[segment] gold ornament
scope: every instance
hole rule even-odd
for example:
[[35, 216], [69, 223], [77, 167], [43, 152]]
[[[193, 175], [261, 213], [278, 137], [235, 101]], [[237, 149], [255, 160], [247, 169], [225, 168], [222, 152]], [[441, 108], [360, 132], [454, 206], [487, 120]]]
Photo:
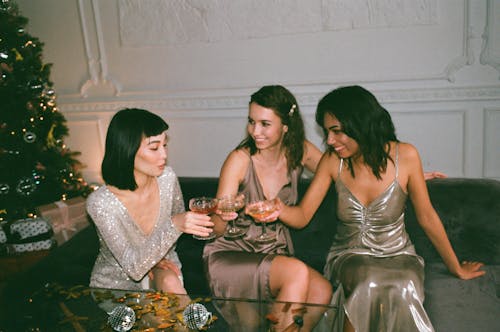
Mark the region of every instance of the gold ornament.
[[24, 58], [23, 57], [16, 48], [12, 48], [11, 50], [15, 53], [16, 59], [16, 61], [23, 61]]
[[47, 146], [52, 148], [56, 146], [56, 141], [54, 137], [54, 130], [56, 125], [54, 124], [53, 124], [50, 129], [47, 136]]

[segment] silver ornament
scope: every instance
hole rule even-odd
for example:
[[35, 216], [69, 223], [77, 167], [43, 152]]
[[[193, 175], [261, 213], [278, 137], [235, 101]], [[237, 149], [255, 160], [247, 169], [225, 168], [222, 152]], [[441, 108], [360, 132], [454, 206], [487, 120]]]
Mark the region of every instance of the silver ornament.
[[134, 310], [127, 306], [123, 305], [119, 305], [114, 308], [109, 314], [108, 321], [109, 325], [116, 331], [121, 332], [125, 332], [130, 330], [134, 325], [136, 317]]
[[9, 193], [10, 187], [8, 184], [4, 183], [0, 183], [0, 195], [5, 195]]
[[16, 187], [16, 192], [24, 196], [28, 196], [32, 194], [36, 189], [37, 187], [35, 182], [33, 178], [27, 177], [23, 177], [25, 178], [20, 179]]
[[212, 313], [208, 311], [204, 305], [200, 303], [191, 303], [184, 309], [183, 314], [183, 319], [185, 324], [188, 328], [197, 330], [201, 329], [207, 325], [211, 321], [212, 317]]
[[23, 136], [24, 141], [27, 143], [32, 143], [36, 141], [36, 137], [37, 137], [35, 133], [27, 131]]

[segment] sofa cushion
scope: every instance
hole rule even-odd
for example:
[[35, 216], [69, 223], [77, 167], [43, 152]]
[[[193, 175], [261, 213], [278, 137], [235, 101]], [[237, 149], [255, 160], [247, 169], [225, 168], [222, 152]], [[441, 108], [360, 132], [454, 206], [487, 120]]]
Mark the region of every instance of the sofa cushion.
[[[500, 235], [500, 181], [485, 179], [445, 178], [427, 181], [428, 190], [433, 205], [442, 221], [452, 245], [460, 260], [477, 260], [489, 264], [495, 264], [500, 265], [500, 247], [499, 243]], [[426, 262], [441, 262], [441, 258], [417, 222], [411, 202], [407, 202], [406, 223], [407, 230], [416, 248], [418, 254], [422, 255]]]
[[500, 265], [487, 266], [483, 268], [486, 272], [484, 276], [471, 280], [461, 280], [450, 274], [443, 263], [431, 263], [426, 265], [425, 272], [425, 298], [424, 305], [436, 331], [500, 331], [500, 322], [499, 317], [500, 311]]

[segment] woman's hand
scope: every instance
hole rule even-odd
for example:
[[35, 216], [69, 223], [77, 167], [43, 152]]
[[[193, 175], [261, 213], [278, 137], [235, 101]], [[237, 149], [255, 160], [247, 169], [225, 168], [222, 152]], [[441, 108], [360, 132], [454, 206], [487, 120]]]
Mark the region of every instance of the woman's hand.
[[447, 175], [441, 172], [435, 171], [431, 172], [424, 172], [424, 179], [426, 180], [430, 180], [436, 178], [447, 178]]
[[[273, 199], [274, 203], [274, 208], [275, 208], [274, 212], [266, 217], [257, 219], [256, 222], [261, 222], [270, 223], [275, 221], [279, 218], [281, 210], [282, 202], [279, 198], [277, 198], [277, 197]], [[252, 214], [248, 211], [251, 211], [253, 207], [257, 206], [263, 202], [264, 201], [259, 201], [261, 202], [255, 202], [247, 204], [245, 208], [245, 214], [251, 215]]]
[[148, 273], [148, 276], [150, 280], [154, 280], [154, 275], [153, 271], [154, 269], [171, 270], [177, 274], [175, 275], [181, 276], [181, 272], [179, 268], [176, 264], [171, 261], [164, 258], [165, 259], [160, 260]]
[[479, 277], [485, 274], [487, 272], [479, 269], [484, 265], [484, 264], [480, 262], [470, 261], [462, 261], [460, 265], [460, 269], [456, 273], [457, 277], [461, 278], [459, 279], [467, 280]]
[[237, 218], [238, 217], [238, 213], [236, 212], [223, 212], [220, 210], [216, 210], [216, 212], [215, 212], [221, 219], [225, 221], [229, 221]]
[[175, 228], [182, 232], [186, 233], [200, 236], [205, 237], [212, 233], [214, 224], [211, 220], [210, 216], [203, 214], [197, 213], [190, 211], [178, 214], [172, 217], [172, 223], [174, 224]]

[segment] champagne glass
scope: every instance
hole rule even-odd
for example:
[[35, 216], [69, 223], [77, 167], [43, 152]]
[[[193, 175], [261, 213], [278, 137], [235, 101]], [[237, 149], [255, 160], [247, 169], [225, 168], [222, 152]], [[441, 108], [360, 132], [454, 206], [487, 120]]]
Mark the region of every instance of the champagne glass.
[[262, 230], [261, 234], [256, 238], [256, 242], [265, 243], [271, 242], [276, 240], [276, 232], [267, 229], [267, 222], [263, 221], [277, 210], [278, 206], [276, 200], [274, 199], [272, 200], [265, 200], [255, 201], [248, 204], [246, 209], [246, 213], [250, 215], [256, 222], [260, 222]]
[[[239, 211], [245, 204], [245, 197], [242, 193], [238, 195], [230, 195], [224, 196], [218, 199], [218, 205], [217, 209], [220, 211], [221, 215], [232, 213]], [[225, 231], [224, 236], [227, 238], [236, 238], [241, 236], [245, 234], [247, 230], [243, 228], [236, 226], [234, 222], [236, 218], [228, 220], [228, 224]]]
[[[203, 197], [197, 197], [191, 198], [189, 202], [189, 206], [190, 210], [196, 213], [205, 214], [210, 214], [215, 212], [217, 208], [218, 200], [212, 197], [207, 197], [201, 196]], [[208, 236], [203, 236], [193, 235], [194, 238], [200, 240], [210, 240], [215, 238], [216, 236], [215, 232], [211, 232]]]

